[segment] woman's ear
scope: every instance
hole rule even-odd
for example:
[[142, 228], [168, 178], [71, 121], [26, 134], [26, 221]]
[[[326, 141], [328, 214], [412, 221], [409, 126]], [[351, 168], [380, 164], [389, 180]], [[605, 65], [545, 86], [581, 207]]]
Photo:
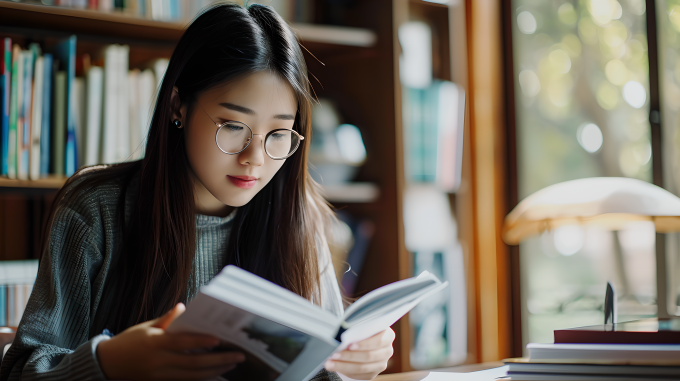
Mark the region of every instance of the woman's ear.
[[186, 124], [184, 119], [186, 111], [186, 107], [183, 107], [181, 100], [179, 96], [178, 90], [177, 86], [173, 86], [173, 90], [171, 94], [170, 106], [172, 114], [171, 115], [171, 122], [173, 123], [178, 119], [181, 123], [179, 128]]

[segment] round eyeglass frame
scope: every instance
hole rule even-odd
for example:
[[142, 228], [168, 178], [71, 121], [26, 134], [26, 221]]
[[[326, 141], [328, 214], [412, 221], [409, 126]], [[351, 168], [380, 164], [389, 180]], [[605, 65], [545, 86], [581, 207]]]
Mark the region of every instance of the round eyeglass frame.
[[[250, 145], [253, 140], [253, 137], [258, 135], [263, 136], [260, 134], [254, 134], [251, 128], [246, 124], [242, 122], [234, 120], [228, 120], [223, 123], [219, 123], [213, 122], [218, 128], [215, 135], [215, 141], [217, 146], [219, 150], [226, 154], [231, 155], [235, 155], [240, 153], [246, 150]], [[304, 137], [294, 130], [282, 128], [283, 129], [276, 129], [269, 132], [264, 136], [263, 143], [265, 153], [273, 160], [283, 160], [288, 158], [296, 152], [300, 145], [301, 141], [305, 139]], [[217, 137], [221, 129], [229, 123], [238, 123], [243, 125], [247, 127], [250, 134], [248, 141], [244, 148], [237, 152], [228, 152], [223, 150], [220, 146], [217, 140]], [[298, 136], [298, 140], [296, 145], [289, 153], [289, 154], [283, 157], [275, 157], [270, 154], [267, 150], [266, 145], [267, 138], [274, 133], [280, 131], [291, 132]]]

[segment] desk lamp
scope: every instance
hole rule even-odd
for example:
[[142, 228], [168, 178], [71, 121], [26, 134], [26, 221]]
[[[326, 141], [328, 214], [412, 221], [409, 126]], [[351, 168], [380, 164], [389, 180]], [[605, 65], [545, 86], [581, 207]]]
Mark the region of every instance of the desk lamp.
[[504, 241], [509, 245], [516, 245], [527, 238], [563, 225], [595, 225], [614, 231], [620, 230], [627, 223], [635, 221], [653, 221], [657, 233], [656, 244], [657, 314], [660, 319], [669, 317], [668, 310], [664, 238], [660, 233], [680, 232], [680, 198], [658, 186], [636, 179], [612, 177], [597, 177], [572, 180], [552, 185], [540, 190], [525, 198], [506, 216], [502, 232]]

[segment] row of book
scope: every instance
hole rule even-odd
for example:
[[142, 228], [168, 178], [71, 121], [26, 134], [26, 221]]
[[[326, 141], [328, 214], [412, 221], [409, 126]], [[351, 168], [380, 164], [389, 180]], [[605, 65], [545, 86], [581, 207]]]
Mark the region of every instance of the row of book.
[[37, 179], [51, 174], [71, 176], [82, 165], [109, 164], [142, 157], [144, 142], [148, 129], [156, 92], [168, 64], [168, 59], [158, 59], [148, 63], [144, 69], [129, 69], [129, 46], [110, 44], [92, 57], [88, 54], [76, 56], [76, 35], [44, 50], [38, 43], [31, 43], [25, 50], [9, 38], [3, 39], [0, 72], [1, 123], [0, 128], [0, 175], [15, 179]]
[[528, 343], [529, 358], [503, 360], [508, 366], [508, 375], [502, 380], [526, 381], [539, 380], [552, 381], [581, 380], [628, 380], [633, 381], [652, 380], [680, 380], [680, 318], [661, 319], [650, 318], [636, 321], [560, 330], [555, 330], [555, 343], [545, 344]]
[[38, 260], [22, 260], [20, 261], [0, 261], [0, 327], [8, 326], [13, 327], [18, 326], [33, 288], [38, 269]]

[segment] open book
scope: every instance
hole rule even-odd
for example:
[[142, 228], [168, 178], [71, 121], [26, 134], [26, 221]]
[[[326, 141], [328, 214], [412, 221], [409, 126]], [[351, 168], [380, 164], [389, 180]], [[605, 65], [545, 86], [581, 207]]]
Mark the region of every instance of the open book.
[[221, 339], [222, 343], [214, 350], [239, 351], [245, 354], [247, 360], [220, 378], [230, 381], [250, 380], [281, 381], [286, 380], [305, 381], [316, 375], [326, 361], [333, 353], [343, 350], [353, 343], [370, 337], [388, 328], [425, 298], [447, 287], [448, 282], [443, 283], [430, 273], [424, 272], [417, 277], [396, 282], [370, 292], [348, 307], [342, 317], [338, 317], [290, 291], [235, 266], [230, 265], [224, 268], [188, 305], [186, 311], [171, 323], [167, 332], [189, 332], [213, 335]]

